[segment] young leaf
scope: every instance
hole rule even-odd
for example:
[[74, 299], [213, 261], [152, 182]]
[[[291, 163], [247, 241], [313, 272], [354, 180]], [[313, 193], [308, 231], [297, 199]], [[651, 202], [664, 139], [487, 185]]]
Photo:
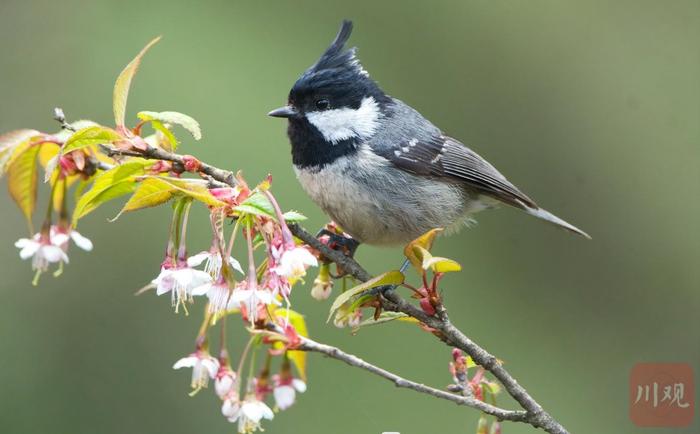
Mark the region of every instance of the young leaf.
[[[158, 140], [158, 146], [166, 150], [171, 151], [175, 151], [179, 143], [172, 131], [160, 122], [155, 120], [150, 123], [157, 132], [156, 137]], [[159, 138], [158, 133], [161, 133]]]
[[62, 148], [62, 154], [66, 154], [73, 151], [87, 147], [111, 143], [124, 139], [122, 136], [112, 129], [100, 126], [92, 126], [79, 130], [71, 135]]
[[81, 196], [76, 205], [73, 215], [73, 227], [77, 224], [78, 220], [93, 211], [101, 205], [110, 200], [132, 192], [137, 186], [135, 177], [145, 175], [145, 167], [151, 163], [146, 160], [131, 160], [121, 165], [115, 167], [97, 176], [90, 190]]
[[376, 287], [388, 285], [398, 285], [403, 283], [405, 276], [399, 271], [390, 271], [380, 275], [342, 293], [335, 299], [330, 309], [327, 321], [328, 323], [339, 308], [353, 297], [366, 291]]
[[11, 160], [16, 151], [21, 147], [27, 147], [31, 138], [41, 134], [37, 130], [23, 129], [9, 132], [0, 136], [0, 176], [3, 176], [7, 168], [11, 164]]
[[31, 228], [32, 225], [32, 216], [36, 202], [37, 178], [37, 174], [38, 168], [36, 162], [40, 147], [38, 146], [30, 146], [23, 152], [14, 158], [8, 169], [8, 187], [11, 197], [15, 201], [27, 220]]
[[418, 320], [405, 314], [406, 313], [398, 312], [385, 311], [380, 314], [379, 318], [375, 320], [373, 316], [367, 319], [366, 319], [359, 324], [359, 327], [362, 327], [376, 325], [396, 320], [399, 320], [405, 322], [416, 323], [420, 322]]
[[435, 238], [444, 229], [440, 228], [436, 228], [431, 230], [412, 241], [408, 243], [404, 249], [404, 253], [419, 274], [422, 274], [422, 257], [417, 257], [415, 246], [418, 246], [428, 251], [430, 250]]
[[[289, 322], [295, 329], [300, 336], [304, 337], [308, 337], [308, 332], [304, 316], [294, 310], [283, 308], [279, 308], [275, 310], [275, 315], [279, 318], [289, 318]], [[286, 353], [295, 366], [302, 380], [306, 382], [306, 352], [294, 350], [291, 350]], [[278, 350], [283, 347], [282, 343], [276, 343], [275, 345]]]
[[265, 216], [276, 219], [275, 211], [273, 206], [267, 197], [259, 192], [255, 192], [242, 203], [234, 208], [234, 210], [255, 215]]
[[115, 123], [117, 127], [124, 127], [125, 123], [125, 117], [127, 100], [131, 82], [136, 72], [145, 53], [156, 43], [160, 40], [160, 36], [149, 42], [129, 64], [125, 67], [116, 80], [113, 93], [113, 110], [115, 118]]
[[140, 209], [159, 205], [166, 202], [171, 199], [174, 187], [158, 178], [149, 178], [139, 183], [134, 193], [124, 206], [115, 219], [123, 213]]
[[292, 210], [287, 212], [283, 214], [283, 216], [286, 222], [290, 223], [294, 223], [303, 221], [307, 219], [307, 217], [300, 213]]
[[144, 121], [157, 121], [163, 124], [172, 124], [179, 125], [188, 131], [192, 135], [195, 140], [200, 140], [202, 136], [200, 126], [198, 122], [190, 116], [177, 112], [172, 111], [160, 112], [142, 111], [137, 114], [138, 118]]
[[211, 194], [205, 184], [189, 179], [182, 179], [176, 178], [151, 176], [147, 178], [156, 180], [164, 185], [172, 189], [173, 193], [180, 193], [199, 201], [209, 206], [216, 207], [223, 207], [227, 204], [219, 200]]

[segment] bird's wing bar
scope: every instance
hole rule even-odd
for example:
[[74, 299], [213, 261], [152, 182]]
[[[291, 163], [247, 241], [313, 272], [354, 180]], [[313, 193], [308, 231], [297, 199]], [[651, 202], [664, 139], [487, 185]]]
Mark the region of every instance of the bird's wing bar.
[[520, 208], [538, 208], [534, 202], [512, 184], [497, 170], [479, 155], [451, 137], [440, 135], [428, 140], [410, 140], [392, 148], [384, 150], [380, 153], [398, 168], [418, 175], [450, 178], [464, 182], [470, 187], [486, 195], [491, 196], [507, 204]]

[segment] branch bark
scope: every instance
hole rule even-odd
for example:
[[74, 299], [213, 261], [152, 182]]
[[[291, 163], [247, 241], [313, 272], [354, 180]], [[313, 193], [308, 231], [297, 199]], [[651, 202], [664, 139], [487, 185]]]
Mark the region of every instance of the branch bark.
[[[439, 306], [435, 315], [431, 316], [401, 297], [392, 289], [382, 292], [380, 299], [383, 309], [404, 313], [418, 320], [439, 333], [441, 339], [449, 346], [459, 348], [470, 356], [476, 363], [484, 368], [497, 378], [511, 397], [517, 401], [524, 411], [505, 410], [471, 398], [440, 390], [407, 380], [334, 347], [307, 339], [303, 340], [303, 350], [317, 352], [370, 372], [393, 382], [396, 386], [407, 388], [436, 397], [481, 410], [502, 420], [527, 423], [551, 434], [568, 434], [567, 430], [548, 413], [518, 382], [499, 362], [497, 358], [466, 336], [451, 322], [444, 306]], [[298, 224], [290, 224], [289, 228], [294, 235], [308, 245], [318, 251], [327, 259], [342, 267], [348, 274], [361, 281], [367, 281], [373, 277], [358, 262], [339, 251], [331, 249]], [[124, 151], [107, 147], [108, 154], [112, 156], [137, 156], [143, 158], [168, 161], [185, 166], [183, 156], [157, 148], [150, 147], [144, 151]], [[202, 162], [199, 169], [200, 174], [216, 183], [235, 186], [236, 180], [233, 173]]]

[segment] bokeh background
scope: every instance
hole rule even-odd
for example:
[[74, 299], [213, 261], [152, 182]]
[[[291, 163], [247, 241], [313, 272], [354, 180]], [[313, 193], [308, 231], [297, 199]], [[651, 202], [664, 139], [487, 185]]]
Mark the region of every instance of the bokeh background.
[[[573, 433], [659, 433], [665, 430], [635, 428], [628, 418], [628, 375], [634, 363], [646, 361], [688, 362], [700, 373], [700, 234], [700, 169], [700, 4], [696, 1], [395, 1], [242, 2], [238, 1], [1, 1], [0, 6], [0, 131], [29, 127], [53, 132], [52, 107], [61, 105], [69, 117], [111, 123], [111, 89], [117, 73], [150, 38], [161, 33], [165, 39], [147, 55], [128, 101], [131, 119], [138, 110], [178, 110], [201, 121], [205, 140], [186, 144], [182, 150], [229, 169], [242, 169], [251, 181], [272, 172], [284, 208], [296, 208], [309, 215], [308, 228], [317, 229], [326, 219], [295, 182], [283, 122], [264, 115], [284, 102], [291, 84], [330, 42], [342, 17], [353, 18], [357, 27], [352, 39], [366, 68], [388, 92], [415, 106], [442, 128], [480, 152], [538, 202], [592, 234], [592, 242], [573, 237], [508, 208], [481, 215], [477, 227], [437, 243], [438, 253], [461, 261], [465, 272], [445, 279], [445, 299], [456, 325], [500, 358], [537, 399]], [[200, 315], [174, 315], [167, 299], [132, 294], [157, 274], [170, 216], [166, 208], [128, 215], [109, 225], [118, 205], [102, 209], [80, 224], [97, 248], [90, 254], [74, 252], [65, 274], [57, 280], [47, 276], [34, 288], [29, 263], [21, 263], [12, 242], [25, 234], [25, 224], [4, 190], [0, 195], [0, 344], [0, 433], [222, 433], [236, 430], [219, 414], [218, 401], [211, 392], [188, 398], [189, 373], [171, 370], [173, 362], [191, 350]], [[407, 390], [314, 354], [309, 360], [309, 389], [294, 408], [266, 424], [267, 433], [474, 433], [478, 413]], [[294, 305], [306, 314], [312, 335], [414, 379], [441, 387], [448, 383], [449, 350], [415, 327], [399, 323], [368, 329], [355, 336], [324, 323], [329, 303], [314, 302], [306, 287], [295, 290]], [[399, 266], [401, 251], [363, 247], [358, 256], [374, 273]], [[193, 252], [208, 247], [208, 227], [201, 212], [189, 235]], [[243, 331], [231, 325], [232, 350], [241, 351]], [[505, 424], [505, 433], [531, 433], [528, 426]], [[698, 432], [698, 415], [692, 427], [667, 432]]]

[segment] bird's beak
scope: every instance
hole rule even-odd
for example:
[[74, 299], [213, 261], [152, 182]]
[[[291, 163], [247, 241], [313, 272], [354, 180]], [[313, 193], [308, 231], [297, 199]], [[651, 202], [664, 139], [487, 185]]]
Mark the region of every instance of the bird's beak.
[[268, 115], [272, 117], [287, 118], [295, 117], [298, 113], [296, 109], [292, 106], [287, 105], [276, 109], [269, 112]]

